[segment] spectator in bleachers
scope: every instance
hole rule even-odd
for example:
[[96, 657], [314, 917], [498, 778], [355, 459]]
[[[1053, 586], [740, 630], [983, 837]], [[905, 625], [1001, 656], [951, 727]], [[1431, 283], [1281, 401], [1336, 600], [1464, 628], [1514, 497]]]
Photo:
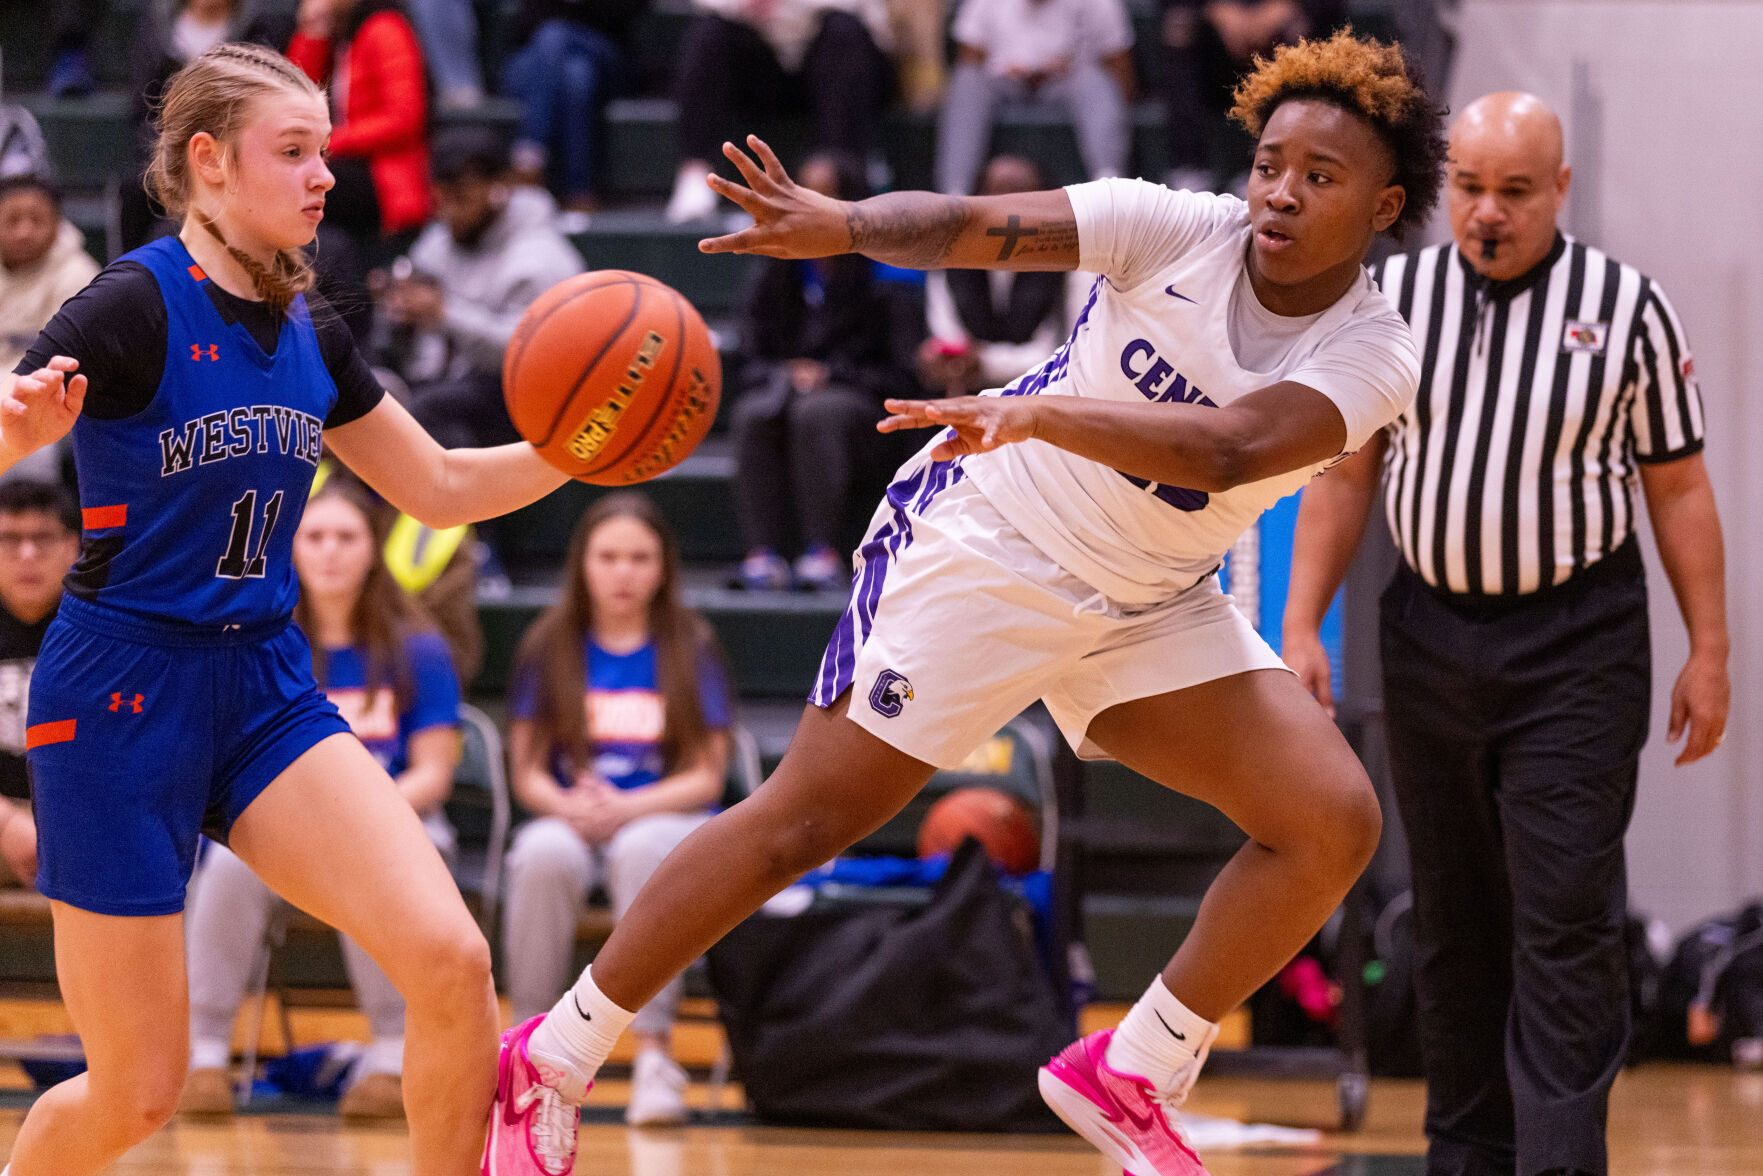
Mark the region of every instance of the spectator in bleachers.
[[554, 225], [556, 207], [546, 191], [510, 183], [508, 143], [495, 132], [483, 127], [455, 127], [437, 136], [431, 162], [436, 216], [394, 270], [380, 305], [389, 330], [387, 360], [410, 387], [411, 411], [443, 445], [473, 447], [519, 440], [505, 407], [501, 385], [502, 355], [526, 306], [554, 284], [583, 270], [579, 254]]
[[1345, 18], [1346, 0], [1163, 0], [1160, 86], [1166, 107], [1171, 169], [1165, 183], [1175, 189], [1212, 190], [1222, 187], [1240, 188], [1235, 173], [1218, 174], [1207, 141], [1225, 139], [1240, 140], [1241, 150], [1233, 153], [1245, 170], [1253, 144], [1227, 119], [1234, 88], [1257, 54], [1270, 54], [1278, 45], [1295, 43], [1300, 37], [1327, 37]]
[[136, 179], [121, 185], [119, 217], [124, 251], [129, 251], [172, 229], [149, 199], [140, 178], [150, 159], [155, 138], [151, 120], [170, 77], [188, 61], [224, 42], [251, 42], [279, 50], [289, 42], [293, 26], [287, 18], [261, 12], [261, 0], [157, 0], [148, 7], [137, 30], [131, 63], [130, 116], [136, 147]]
[[816, 147], [867, 157], [875, 127], [894, 86], [894, 68], [883, 47], [891, 43], [885, 0], [695, 0], [698, 13], [683, 45], [674, 85], [679, 107], [678, 138], [681, 160], [666, 215], [674, 224], [703, 219], [717, 213], [717, 198], [704, 183], [726, 140], [736, 135], [736, 114], [812, 113]]
[[908, 108], [919, 113], [929, 113], [937, 109], [942, 97], [946, 74], [946, 47], [948, 0], [888, 0], [901, 97]]
[[[680, 603], [678, 550], [656, 506], [638, 492], [608, 494], [587, 510], [571, 537], [561, 598], [535, 621], [520, 646], [510, 704], [513, 790], [519, 803], [536, 817], [517, 831], [508, 855], [504, 905], [504, 976], [516, 1023], [549, 1010], [566, 988], [580, 909], [596, 885], [608, 892], [614, 918], [620, 917], [664, 858], [705, 820], [724, 792], [732, 706], [720, 655], [707, 623]], [[627, 1121], [636, 1126], [682, 1123], [686, 1074], [669, 1056], [671, 1029], [680, 994], [678, 978], [635, 1015], [631, 1028], [638, 1047]]]
[[[441, 529], [431, 528], [382, 499], [365, 487], [358, 487], [374, 504], [376, 528], [385, 532], [381, 555], [392, 577], [435, 623], [447, 646], [460, 682], [470, 684], [481, 667], [486, 644], [476, 607], [480, 553], [473, 525]], [[312, 494], [317, 494], [334, 475], [359, 481], [327, 455], [315, 473]]]
[[326, 222], [349, 233], [371, 263], [396, 254], [426, 221], [431, 208], [428, 182], [427, 89], [424, 60], [415, 33], [397, 0], [300, 0], [296, 29], [286, 53], [312, 80], [328, 87], [333, 123], [329, 164], [337, 182], [326, 198]]
[[480, 63], [477, 16], [472, 0], [406, 0], [405, 6], [419, 36], [430, 76], [434, 84], [438, 105], [443, 109], [470, 109], [481, 104], [484, 97], [483, 75]]
[[1084, 165], [1091, 180], [1125, 174], [1131, 140], [1130, 102], [1135, 85], [1131, 61], [1132, 28], [1122, 0], [964, 0], [951, 30], [958, 52], [938, 125], [937, 184], [941, 191], [962, 195], [971, 194], [988, 151], [995, 108], [1002, 102], [1027, 103], [1061, 110], [1074, 124]]
[[[50, 182], [34, 176], [22, 175], [0, 180], [0, 360], [10, 372], [64, 301], [85, 286], [98, 271], [98, 264], [85, 252], [83, 235], [63, 217], [60, 193]], [[3, 477], [29, 477], [53, 480], [58, 478], [62, 445], [42, 449], [14, 466]]]
[[[737, 465], [736, 502], [748, 551], [739, 582], [751, 589], [842, 589], [851, 573], [840, 547], [847, 513], [853, 503], [870, 501], [869, 487], [900, 454], [875, 433], [885, 396], [914, 396], [918, 388], [911, 365], [924, 335], [923, 314], [903, 283], [877, 280], [874, 262], [854, 254], [810, 261], [766, 260], [746, 296], [740, 317], [740, 392], [731, 414]], [[863, 163], [856, 156], [823, 152], [810, 157], [799, 169], [799, 184], [841, 200], [860, 200], [869, 194]], [[800, 539], [800, 554], [793, 567], [784, 557], [792, 535]]]
[[[1049, 357], [1059, 345], [1066, 331], [1065, 305], [1070, 278], [1065, 272], [951, 270], [931, 271], [926, 284], [928, 338], [919, 349], [920, 382], [936, 395], [957, 396], [1003, 386]], [[988, 196], [1038, 191], [1049, 187], [1040, 165], [1022, 156], [999, 155], [988, 163], [977, 194]]]
[[34, 886], [36, 871], [36, 830], [29, 806], [30, 782], [25, 756], [28, 695], [32, 671], [46, 631], [60, 604], [63, 580], [80, 551], [80, 516], [72, 497], [57, 483], [14, 478], [0, 484], [0, 888], [12, 885]]
[[45, 88], [52, 98], [67, 98], [88, 95], [98, 87], [90, 58], [92, 41], [104, 12], [104, 0], [57, 0], [52, 6], [50, 65]]
[[[459, 686], [444, 642], [394, 581], [383, 563], [368, 497], [351, 481], [333, 476], [311, 497], [294, 535], [293, 559], [301, 589], [294, 616], [311, 643], [316, 680], [372, 756], [385, 768], [444, 857], [454, 851], [454, 834], [442, 811], [460, 755]], [[218, 844], [205, 844], [187, 912], [191, 1026], [191, 1067], [179, 1110], [190, 1115], [227, 1115], [235, 1109], [228, 1073], [234, 1022], [261, 957], [270, 921], [284, 903], [239, 858]], [[401, 1118], [405, 1002], [381, 969], [350, 938], [339, 936], [352, 987], [373, 1035], [338, 1109], [348, 1118]]]
[[523, 116], [512, 156], [518, 181], [552, 188], [568, 211], [591, 212], [598, 206], [597, 189], [603, 107], [624, 84], [628, 70], [627, 41], [632, 24], [648, 6], [648, 0], [522, 0], [512, 30], [517, 49], [502, 70], [503, 90], [523, 104]]

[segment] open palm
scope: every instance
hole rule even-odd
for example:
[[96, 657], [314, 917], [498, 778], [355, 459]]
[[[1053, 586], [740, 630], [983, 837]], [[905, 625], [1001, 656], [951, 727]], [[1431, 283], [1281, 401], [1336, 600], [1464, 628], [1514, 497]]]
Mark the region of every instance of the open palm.
[[704, 253], [736, 252], [791, 259], [823, 257], [850, 251], [851, 237], [847, 222], [846, 204], [795, 183], [766, 142], [751, 134], [746, 141], [757, 161], [732, 143], [724, 143], [723, 153], [737, 167], [746, 183], [741, 184], [713, 174], [707, 181], [713, 190], [735, 203], [754, 218], [754, 225], [739, 232], [700, 241], [699, 248]]

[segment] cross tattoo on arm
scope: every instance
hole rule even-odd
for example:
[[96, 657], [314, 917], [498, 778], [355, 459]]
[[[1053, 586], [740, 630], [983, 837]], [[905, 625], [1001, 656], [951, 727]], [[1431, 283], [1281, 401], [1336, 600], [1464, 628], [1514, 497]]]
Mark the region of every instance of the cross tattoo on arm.
[[1009, 260], [1016, 251], [1019, 239], [1040, 235], [1040, 228], [1022, 228], [1020, 215], [1011, 214], [1008, 218], [1005, 226], [988, 228], [985, 232], [986, 236], [1003, 238], [998, 260], [1003, 261]]

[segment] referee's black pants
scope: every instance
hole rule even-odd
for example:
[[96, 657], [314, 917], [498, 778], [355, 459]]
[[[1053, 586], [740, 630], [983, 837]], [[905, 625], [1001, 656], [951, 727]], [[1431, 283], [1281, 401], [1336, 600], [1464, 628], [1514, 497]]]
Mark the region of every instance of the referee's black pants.
[[1644, 573], [1634, 540], [1568, 583], [1525, 600], [1484, 604], [1443, 598], [1404, 565], [1380, 601], [1384, 696], [1393, 784], [1410, 845], [1416, 918], [1420, 1031], [1427, 1082], [1428, 1176], [1532, 1176], [1557, 1169], [1603, 1176], [1607, 1167], [1605, 1133], [1608, 1092], [1627, 1054], [1631, 1028], [1624, 927], [1627, 893], [1623, 838], [1630, 819], [1649, 712], [1651, 678]]

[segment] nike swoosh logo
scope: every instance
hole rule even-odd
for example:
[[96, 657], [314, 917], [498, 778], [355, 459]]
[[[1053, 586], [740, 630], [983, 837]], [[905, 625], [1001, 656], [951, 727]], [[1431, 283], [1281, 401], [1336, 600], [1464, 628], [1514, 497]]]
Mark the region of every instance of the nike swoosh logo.
[[1170, 296], [1186, 301], [1197, 304], [1196, 300], [1178, 292], [1172, 285], [1165, 288], [1165, 293]]
[[1142, 1133], [1151, 1133], [1155, 1130], [1157, 1111], [1153, 1108], [1148, 1106], [1142, 1111], [1128, 1104], [1125, 1100], [1114, 1098], [1115, 1108], [1119, 1118], [1126, 1120], [1136, 1130]]
[[1185, 1042], [1187, 1038], [1186, 1034], [1178, 1032], [1168, 1025], [1167, 1021], [1161, 1017], [1161, 1013], [1154, 1010], [1154, 1013], [1167, 1031], [1177, 1040]]
[[579, 1002], [579, 997], [572, 988], [571, 992], [572, 1002], [576, 1010], [583, 1020], [591, 1022], [592, 1018], [588, 1012], [582, 1009]]

